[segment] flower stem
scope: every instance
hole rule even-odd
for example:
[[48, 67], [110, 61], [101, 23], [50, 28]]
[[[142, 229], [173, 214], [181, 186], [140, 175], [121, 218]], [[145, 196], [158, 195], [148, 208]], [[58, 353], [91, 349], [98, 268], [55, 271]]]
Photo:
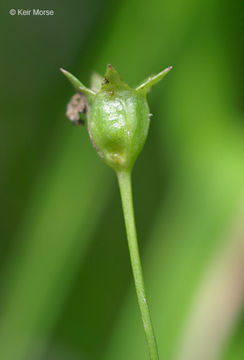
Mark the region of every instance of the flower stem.
[[121, 197], [124, 216], [129, 249], [132, 269], [138, 301], [140, 309], [142, 319], [150, 356], [150, 360], [157, 360], [159, 359], [156, 341], [153, 330], [149, 309], [146, 298], [143, 275], [137, 239], [136, 229], [134, 215], [132, 192], [131, 178], [131, 174], [128, 170], [127, 172], [117, 172], [118, 179]]

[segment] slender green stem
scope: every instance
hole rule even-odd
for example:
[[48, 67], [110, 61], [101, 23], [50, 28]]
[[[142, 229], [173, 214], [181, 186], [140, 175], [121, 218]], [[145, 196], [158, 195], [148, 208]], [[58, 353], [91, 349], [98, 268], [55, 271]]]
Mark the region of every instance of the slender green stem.
[[138, 301], [140, 309], [145, 332], [146, 337], [149, 349], [150, 359], [153, 360], [157, 360], [159, 359], [156, 342], [153, 330], [151, 319], [147, 302], [146, 297], [143, 276], [141, 263], [137, 239], [136, 229], [134, 217], [133, 202], [132, 193], [131, 176], [130, 172], [118, 172], [117, 174], [122, 202], [124, 216], [127, 235], [129, 249], [132, 269], [134, 278], [137, 296]]

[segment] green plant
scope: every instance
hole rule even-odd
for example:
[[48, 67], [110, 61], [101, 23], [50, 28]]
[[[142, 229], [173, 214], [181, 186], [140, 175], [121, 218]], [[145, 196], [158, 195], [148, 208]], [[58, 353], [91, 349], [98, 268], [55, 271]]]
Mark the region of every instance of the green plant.
[[[158, 360], [158, 354], [156, 340], [154, 334], [148, 306], [146, 296], [136, 231], [133, 206], [131, 178], [131, 173], [135, 162], [144, 145], [148, 132], [150, 120], [150, 114], [146, 96], [149, 89], [163, 78], [173, 67], [167, 68], [158, 74], [149, 78], [135, 89], [130, 88], [126, 82], [122, 81], [117, 71], [110, 65], [108, 64], [105, 76], [98, 89], [95, 91], [86, 87], [76, 78], [64, 69], [60, 69], [81, 95], [82, 106], [78, 106], [78, 114], [84, 112], [87, 114], [87, 123], [89, 135], [92, 143], [97, 152], [104, 162], [114, 169], [118, 178], [126, 229], [131, 262], [137, 296], [140, 309], [151, 360]], [[84, 104], [84, 96], [87, 100]], [[75, 115], [75, 123], [78, 119]]]

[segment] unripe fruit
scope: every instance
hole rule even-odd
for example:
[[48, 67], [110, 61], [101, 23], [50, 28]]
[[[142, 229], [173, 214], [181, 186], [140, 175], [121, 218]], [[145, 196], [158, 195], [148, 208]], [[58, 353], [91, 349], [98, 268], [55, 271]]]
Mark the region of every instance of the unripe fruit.
[[90, 105], [88, 113], [88, 129], [90, 137], [94, 147], [107, 164], [116, 170], [130, 170], [143, 147], [148, 133], [149, 123], [149, 110], [145, 93], [139, 93], [135, 90], [129, 88], [129, 86], [115, 77], [115, 70], [109, 67], [105, 76], [105, 80], [101, 89], [95, 96]]
[[64, 70], [62, 70], [78, 91], [82, 93], [87, 97], [88, 107], [87, 120], [89, 135], [92, 143], [94, 147], [103, 160], [117, 172], [124, 171], [130, 171], [132, 168], [136, 159], [143, 148], [148, 132], [150, 120], [149, 119], [149, 109], [146, 97], [148, 89], [164, 77], [171, 69], [171, 67], [166, 69], [157, 75], [152, 77], [135, 89], [130, 88], [126, 83], [121, 80], [117, 71], [110, 65], [108, 65], [105, 77], [98, 92], [88, 89], [72, 75]]

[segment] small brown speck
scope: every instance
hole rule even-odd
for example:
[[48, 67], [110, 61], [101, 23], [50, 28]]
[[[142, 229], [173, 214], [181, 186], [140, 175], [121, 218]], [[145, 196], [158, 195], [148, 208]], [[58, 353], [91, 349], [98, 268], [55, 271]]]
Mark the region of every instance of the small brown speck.
[[84, 95], [80, 93], [76, 93], [71, 99], [68, 104], [67, 106], [66, 115], [70, 121], [76, 125], [84, 125], [84, 121], [81, 120], [80, 115], [81, 114], [83, 113], [86, 114], [88, 109], [88, 106], [86, 98]]
[[103, 85], [105, 85], [109, 83], [109, 80], [106, 78], [104, 78], [102, 84]]

